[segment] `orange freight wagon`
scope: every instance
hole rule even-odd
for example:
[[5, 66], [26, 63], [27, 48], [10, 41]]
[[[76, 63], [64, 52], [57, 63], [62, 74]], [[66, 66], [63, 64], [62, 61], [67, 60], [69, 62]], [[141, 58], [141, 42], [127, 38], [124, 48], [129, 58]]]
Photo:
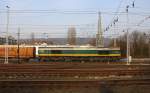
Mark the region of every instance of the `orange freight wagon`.
[[[22, 58], [33, 58], [34, 57], [34, 53], [35, 51], [34, 47], [28, 47], [20, 46], [19, 51], [19, 57]], [[18, 50], [17, 46], [11, 46], [11, 44], [8, 48], [8, 54], [9, 58], [17, 58], [18, 56]], [[5, 56], [5, 45], [2, 46], [1, 44], [0, 49], [0, 58], [6, 57]]]

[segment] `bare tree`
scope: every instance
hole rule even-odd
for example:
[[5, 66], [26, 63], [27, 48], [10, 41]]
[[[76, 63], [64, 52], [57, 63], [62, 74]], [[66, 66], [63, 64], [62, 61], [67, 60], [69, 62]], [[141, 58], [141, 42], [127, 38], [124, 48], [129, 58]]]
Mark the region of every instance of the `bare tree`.
[[[145, 38], [144, 32], [135, 31], [131, 33], [130, 36], [130, 48], [131, 56], [135, 58], [143, 58], [148, 57], [149, 53], [148, 55], [148, 49], [149, 49], [148, 45], [149, 45], [147, 41], [149, 39]], [[122, 50], [126, 50], [126, 34], [120, 37], [120, 42], [117, 42], [121, 49]]]
[[71, 27], [69, 28], [68, 29], [68, 44], [72, 45], [76, 45], [76, 31], [75, 27]]

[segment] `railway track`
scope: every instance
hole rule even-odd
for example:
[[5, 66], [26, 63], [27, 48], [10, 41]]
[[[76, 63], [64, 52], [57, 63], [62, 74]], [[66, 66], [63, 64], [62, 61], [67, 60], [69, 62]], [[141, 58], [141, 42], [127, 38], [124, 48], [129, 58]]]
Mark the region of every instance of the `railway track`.
[[149, 64], [145, 65], [146, 64], [133, 64], [129, 65], [123, 64], [109, 64], [93, 63], [69, 63], [71, 62], [66, 63], [62, 63], [58, 62], [60, 63], [45, 63], [41, 64], [43, 63], [33, 64], [0, 64], [0, 67], [3, 68], [9, 68], [7, 69], [11, 68], [9, 69], [14, 68], [18, 69], [21, 68], [23, 69], [28, 68], [26, 69], [33, 68], [31, 69], [42, 68], [40, 69], [44, 68], [57, 69], [91, 69], [96, 68], [94, 69], [100, 68], [98, 69], [103, 68], [101, 69], [105, 68], [107, 69], [108, 68], [114, 68], [118, 69], [122, 68], [120, 69], [125, 68], [125, 69], [129, 68], [132, 69], [132, 68], [136, 69], [134, 68], [145, 68], [143, 69], [149, 68]]
[[150, 75], [150, 70], [149, 65], [110, 65], [97, 65], [91, 64], [90, 67], [88, 63], [88, 65], [83, 64], [81, 65], [77, 64], [61, 65], [63, 64], [58, 65], [52, 64], [35, 65], [27, 64], [16, 65], [12, 64], [6, 64], [8, 65], [1, 64], [0, 67], [0, 80], [44, 80], [73, 80], [95, 80], [109, 79], [114, 78], [112, 79], [120, 78], [118, 79], [126, 78], [131, 79], [129, 78], [149, 77]]
[[32, 86], [40, 87], [53, 86], [53, 87], [57, 86], [58, 88], [58, 86], [69, 87], [79, 87], [84, 86], [89, 87], [93, 87], [108, 86], [117, 85], [121, 86], [136, 85], [150, 85], [150, 79], [122, 79], [118, 80], [46, 80], [40, 81], [42, 80], [38, 81], [40, 80], [18, 80], [16, 81], [14, 80], [0, 81], [0, 87], [34, 87]]
[[[39, 64], [38, 63], [44, 64], [48, 64], [51, 63], [49, 64], [53, 63], [55, 64], [59, 63], [63, 63], [61, 62], [36, 62], [30, 61], [28, 62], [24, 60], [20, 59], [20, 63], [23, 64], [29, 63], [32, 64], [37, 64], [35, 63]], [[137, 59], [133, 59], [133, 61], [129, 64], [150, 64], [150, 60], [145, 60]], [[121, 62], [96, 62], [93, 63], [103, 64], [127, 64], [127, 62], [123, 61], [119, 61]], [[18, 59], [9, 59], [9, 63], [18, 64]], [[69, 63], [92, 63], [94, 62], [65, 62], [63, 62], [68, 64]], [[0, 63], [4, 63], [5, 60], [4, 59], [0, 59]]]
[[101, 79], [118, 78], [130, 78], [135, 77], [150, 76], [150, 71], [144, 70], [118, 70], [120, 71], [114, 70], [55, 70], [39, 71], [29, 70], [27, 71], [18, 71], [4, 72], [0, 72], [1, 76], [0, 75], [0, 80], [22, 80], [20, 79], [27, 80], [32, 80], [32, 79], [36, 80], [40, 80], [44, 79], [49, 80], [61, 80], [65, 79], [63, 80], [74, 79], [76, 80], [81, 79], [85, 79], [89, 80], [94, 79]]
[[132, 85], [150, 85], [150, 69], [149, 65], [100, 65], [93, 63], [94, 64], [85, 63], [87, 64], [79, 63], [55, 63], [57, 64], [52, 63], [50, 64], [0, 64], [0, 87], [31, 87], [35, 86], [39, 87], [52, 86], [56, 87], [54, 86], [79, 87], [83, 87], [81, 86], [90, 87], [94, 87], [92, 86], [98, 87], [104, 85], [120, 85], [122, 86], [127, 85], [125, 86]]

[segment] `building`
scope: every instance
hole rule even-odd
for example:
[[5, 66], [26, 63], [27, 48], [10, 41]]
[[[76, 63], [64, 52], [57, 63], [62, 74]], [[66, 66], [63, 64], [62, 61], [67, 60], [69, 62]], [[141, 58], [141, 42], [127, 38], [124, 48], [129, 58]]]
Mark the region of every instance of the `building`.
[[[14, 37], [10, 36], [8, 38], [9, 45], [13, 45], [17, 44], [17, 41]], [[0, 37], [0, 45], [4, 45], [6, 42], [6, 38], [4, 37]]]

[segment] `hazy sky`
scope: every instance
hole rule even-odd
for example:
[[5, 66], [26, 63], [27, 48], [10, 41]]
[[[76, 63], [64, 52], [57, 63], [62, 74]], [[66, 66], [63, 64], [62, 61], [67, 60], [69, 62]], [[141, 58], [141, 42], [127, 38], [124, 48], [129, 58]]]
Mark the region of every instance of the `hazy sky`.
[[[100, 11], [102, 12], [102, 19], [103, 29], [107, 27], [111, 22], [113, 17], [119, 6], [120, 4], [119, 12], [125, 12], [125, 7], [130, 4], [129, 13], [129, 26], [133, 29], [138, 28], [140, 27], [134, 27], [134, 26], [147, 17], [150, 16], [150, 0], [5, 0], [0, 0], [0, 29], [1, 35], [4, 35], [6, 30], [6, 18], [7, 12], [6, 14], [7, 9], [6, 6], [8, 5], [10, 8], [10, 13], [9, 20], [10, 18], [9, 33], [14, 36], [17, 31], [17, 27], [21, 27], [22, 37], [26, 37], [26, 36], [30, 37], [30, 33], [32, 32], [36, 33], [37, 38], [38, 37], [44, 37], [45, 34], [41, 34], [44, 33], [48, 33], [47, 36], [49, 37], [62, 36], [66, 36], [67, 30], [69, 26], [75, 26], [77, 30], [78, 36], [89, 37], [93, 37], [95, 34], [97, 30], [97, 26], [98, 16], [97, 12]], [[120, 14], [115, 16], [119, 18], [119, 20], [115, 26], [111, 27], [108, 31], [103, 34], [107, 35], [111, 35], [121, 33], [123, 29], [126, 29], [126, 15], [124, 14]], [[145, 30], [149, 30], [150, 28], [150, 18], [149, 20], [147, 19], [146, 21], [142, 23], [140, 28], [142, 31]], [[133, 1], [135, 2], [135, 8], [131, 7]], [[19, 11], [13, 13], [13, 11], [17, 11], [15, 10]]]

